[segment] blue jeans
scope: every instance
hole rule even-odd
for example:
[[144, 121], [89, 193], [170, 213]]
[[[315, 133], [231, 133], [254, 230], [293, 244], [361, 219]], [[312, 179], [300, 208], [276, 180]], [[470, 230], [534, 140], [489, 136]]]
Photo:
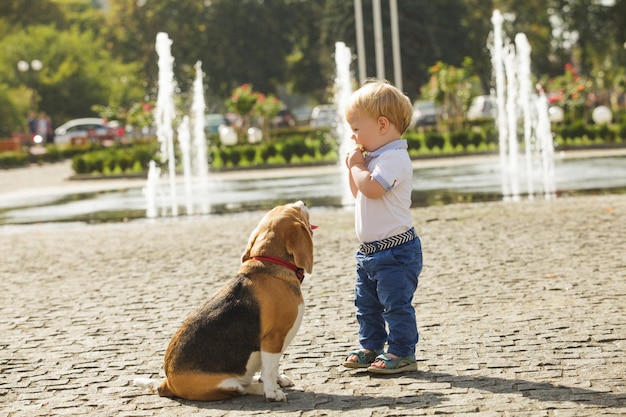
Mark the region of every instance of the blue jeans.
[[415, 354], [415, 347], [419, 339], [414, 308], [411, 303], [418, 284], [418, 278], [423, 266], [421, 242], [417, 236], [413, 241], [368, 255], [357, 250], [356, 257], [357, 261], [355, 295], [356, 316], [359, 324], [359, 342], [363, 348], [372, 350], [383, 349], [388, 342], [388, 352], [398, 356], [410, 356]]

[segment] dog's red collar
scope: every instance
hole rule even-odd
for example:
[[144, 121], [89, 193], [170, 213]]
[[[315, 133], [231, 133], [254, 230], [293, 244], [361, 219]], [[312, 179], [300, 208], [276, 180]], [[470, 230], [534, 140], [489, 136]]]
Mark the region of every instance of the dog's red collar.
[[300, 268], [295, 265], [280, 258], [271, 256], [255, 256], [250, 259], [270, 262], [287, 268], [293, 271], [298, 279], [301, 284], [304, 279], [304, 269]]

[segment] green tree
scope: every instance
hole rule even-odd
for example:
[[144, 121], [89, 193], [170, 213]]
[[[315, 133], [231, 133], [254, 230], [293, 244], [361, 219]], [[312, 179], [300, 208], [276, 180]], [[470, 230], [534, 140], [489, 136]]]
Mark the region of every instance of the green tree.
[[27, 104], [21, 105], [16, 97], [15, 92], [10, 89], [7, 84], [0, 82], [0, 138], [8, 137], [14, 132], [24, 131], [26, 128], [25, 123], [26, 119], [24, 114], [19, 111], [20, 108], [25, 108]]
[[280, 111], [283, 106], [283, 103], [273, 95], [269, 95], [259, 94], [253, 110], [255, 114], [259, 115], [261, 122], [261, 127], [264, 138], [270, 138], [271, 134], [270, 126], [272, 118], [274, 118]]
[[457, 130], [461, 129], [466, 111], [469, 106], [471, 98], [479, 93], [479, 82], [478, 78], [473, 71], [473, 63], [470, 58], [466, 58], [460, 68], [448, 65], [440, 61], [429, 69], [431, 76], [429, 82], [423, 89], [422, 93], [424, 97], [434, 102], [442, 104], [447, 116], [443, 124], [446, 129], [450, 125], [453, 129]]
[[[579, 0], [554, 0], [554, 11], [561, 21], [562, 29], [557, 39], [564, 50], [570, 53], [570, 60], [574, 60], [578, 70], [587, 73], [600, 65], [602, 61], [618, 51], [624, 56], [623, 46], [626, 18], [626, 0], [615, 0], [614, 6], [605, 6], [601, 1]], [[571, 33], [576, 34], [575, 43], [571, 42]], [[621, 8], [622, 14], [618, 13]], [[569, 37], [570, 43], [566, 42]]]
[[1, 38], [32, 25], [51, 24], [61, 26], [67, 26], [67, 21], [63, 12], [56, 1], [48, 0], [31, 0], [27, 1], [21, 0], [3, 0], [0, 3], [0, 32]]
[[[163, 0], [156, 2], [138, 2], [134, 0], [111, 0], [109, 39], [116, 54], [128, 62], [140, 62], [147, 77], [149, 89], [154, 91], [158, 71], [154, 43], [158, 32], [167, 32], [173, 42], [172, 53], [175, 59], [175, 76], [182, 92], [188, 91], [193, 75], [193, 64], [198, 60], [203, 62], [210, 99], [221, 101], [235, 88], [244, 83], [253, 84], [258, 91], [266, 94], [275, 93], [278, 86], [287, 83], [290, 63], [299, 63], [304, 58], [298, 58], [307, 45], [303, 43], [299, 27], [293, 24], [292, 13], [307, 2], [293, 2], [286, 0], [238, 0], [214, 0], [210, 2], [200, 2], [196, 0]], [[294, 46], [299, 41], [300, 51], [294, 53]]]
[[[398, 0], [399, 28], [401, 43], [403, 86], [409, 97], [414, 100], [420, 96], [420, 87], [428, 81], [428, 70], [435, 62], [440, 61], [460, 66], [465, 56], [464, 50], [467, 46], [467, 39], [462, 29], [465, 8], [461, 0], [445, 0], [436, 2], [425, 0]], [[343, 41], [356, 54], [356, 36], [353, 1], [327, 0], [325, 8], [321, 42], [325, 51], [327, 79], [332, 79], [335, 70], [332, 55], [336, 41]], [[365, 49], [367, 76], [376, 76], [375, 52], [372, 0], [362, 0], [364, 27]], [[392, 51], [390, 13], [386, 2], [382, 2], [382, 15], [386, 78], [392, 81], [394, 73]], [[352, 65], [356, 74], [357, 61]]]
[[293, 40], [292, 50], [288, 58], [287, 83], [291, 92], [309, 94], [315, 100], [319, 102], [325, 102], [328, 86], [333, 84], [333, 79], [324, 77], [324, 66], [328, 58], [324, 54], [324, 50], [320, 48], [322, 35], [321, 26], [325, 0], [307, 0], [309, 1], [291, 2], [289, 13], [293, 32], [291, 36]]
[[[113, 58], [103, 45], [101, 40], [95, 38], [91, 32], [81, 32], [75, 28], [62, 32], [51, 26], [29, 26], [24, 29], [9, 35], [0, 40], [0, 79], [4, 79], [10, 88], [17, 89], [27, 86], [34, 94], [29, 106], [34, 110], [45, 110], [57, 124], [72, 118], [93, 115], [92, 106], [97, 104], [126, 105], [143, 97], [144, 91], [135, 75], [139, 72], [135, 64], [123, 64]], [[36, 59], [42, 62], [42, 68], [38, 71], [27, 71], [23, 73], [17, 71], [17, 64], [21, 59], [30, 62]], [[25, 115], [28, 109], [24, 108], [20, 111]]]

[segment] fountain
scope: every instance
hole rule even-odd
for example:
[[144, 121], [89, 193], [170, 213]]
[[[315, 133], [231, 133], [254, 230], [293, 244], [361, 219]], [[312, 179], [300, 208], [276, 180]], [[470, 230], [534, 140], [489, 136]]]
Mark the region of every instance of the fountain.
[[208, 199], [209, 173], [209, 168], [207, 152], [207, 145], [205, 133], [205, 110], [206, 106], [204, 98], [202, 63], [198, 60], [195, 65], [196, 76], [193, 85], [193, 98], [191, 108], [193, 132], [193, 142], [195, 146], [195, 151], [196, 161], [194, 173], [197, 180], [197, 184], [200, 191], [197, 195], [200, 199], [200, 214], [209, 214], [210, 208]]
[[156, 166], [155, 161], [151, 160], [149, 163], [149, 169], [147, 177], [147, 184], [143, 191], [146, 198], [146, 203], [147, 207], [146, 212], [146, 218], [154, 218], [157, 216], [158, 212], [157, 196], [159, 187], [160, 179], [160, 168]]
[[342, 196], [342, 206], [354, 206], [354, 199], [350, 190], [349, 183], [348, 172], [345, 166], [344, 158], [348, 151], [354, 147], [355, 145], [350, 138], [351, 134], [351, 129], [345, 118], [345, 109], [352, 92], [352, 83], [350, 69], [352, 58], [350, 48], [346, 46], [344, 42], [336, 42], [335, 47], [336, 78], [335, 81], [335, 100], [339, 121], [336, 128], [337, 135], [340, 139], [339, 157], [339, 161], [343, 191]]
[[504, 55], [504, 67], [507, 81], [506, 86], [506, 112], [507, 128], [508, 160], [506, 165], [509, 173], [510, 189], [511, 193], [510, 198], [514, 201], [518, 201], [520, 192], [519, 187], [518, 152], [519, 150], [517, 132], [517, 99], [518, 85], [516, 77], [516, 60], [515, 51], [513, 45], [507, 43]]
[[[499, 135], [500, 165], [502, 181], [502, 195], [505, 200], [517, 201], [520, 197], [520, 174], [526, 174], [526, 192], [529, 199], [534, 199], [534, 159], [541, 159], [540, 169], [545, 199], [553, 198], [555, 192], [554, 179], [554, 155], [547, 101], [542, 93], [531, 94], [532, 88], [530, 66], [530, 54], [531, 48], [524, 34], [516, 34], [514, 45], [504, 38], [502, 27], [504, 19], [499, 10], [494, 10], [491, 20], [494, 26], [493, 43], [490, 47], [494, 72], [497, 109], [497, 127]], [[519, 164], [518, 121], [519, 116], [523, 116], [523, 132], [525, 155], [525, 172], [520, 172]]]
[[[532, 172], [532, 155], [531, 151], [532, 131], [532, 127], [531, 100], [530, 95], [531, 89], [530, 56], [531, 49], [525, 34], [519, 32], [515, 37], [515, 45], [518, 52], [517, 56], [518, 62], [517, 66], [518, 70], [519, 86], [519, 100], [522, 106], [524, 134], [524, 145], [526, 161], [526, 172]], [[527, 174], [527, 190], [529, 199], [533, 199], [533, 180], [531, 176]]]
[[554, 158], [554, 148], [549, 113], [549, 101], [543, 90], [541, 90], [537, 102], [537, 122], [536, 133], [540, 143], [540, 147], [542, 167], [544, 194], [546, 199], [554, 199], [556, 196], [555, 173]]
[[170, 208], [171, 207], [171, 216], [178, 216], [178, 208], [176, 192], [176, 172], [172, 122], [175, 116], [174, 97], [174, 87], [175, 83], [174, 79], [173, 68], [174, 59], [171, 54], [171, 49], [172, 41], [167, 34], [163, 32], [159, 32], [156, 37], [156, 51], [159, 57], [158, 62], [158, 92], [155, 112], [156, 132], [158, 141], [161, 145], [161, 156], [162, 162], [168, 162]]
[[497, 117], [496, 122], [498, 133], [498, 137], [500, 160], [500, 168], [502, 179], [502, 195], [506, 196], [510, 195], [508, 179], [508, 172], [506, 164], [506, 151], [507, 125], [505, 103], [505, 87], [504, 64], [503, 53], [502, 30], [503, 17], [499, 11], [495, 10], [491, 19], [494, 26], [493, 39], [493, 44], [491, 49], [492, 59], [492, 63], [495, 79], [495, 87], [497, 110]]
[[181, 123], [178, 128], [178, 139], [183, 161], [183, 172], [185, 196], [185, 200], [186, 214], [189, 215], [193, 214], [193, 197], [192, 184], [191, 161], [191, 144], [190, 123], [189, 116], [185, 115]]
[[[155, 114], [155, 118], [157, 129], [157, 138], [161, 145], [161, 160], [168, 163], [169, 173], [169, 200], [162, 194], [160, 187], [160, 169], [156, 168], [156, 164], [151, 161], [147, 187], [143, 190], [146, 197], [147, 210], [146, 217], [156, 217], [159, 206], [163, 208], [162, 215], [167, 215], [166, 208], [169, 204], [172, 217], [178, 215], [178, 206], [176, 188], [176, 165], [174, 147], [172, 123], [175, 115], [174, 94], [173, 59], [171, 55], [171, 41], [166, 33], [158, 33], [156, 43], [156, 50], [159, 56], [158, 64], [159, 68], [158, 93]], [[182, 157], [185, 198], [185, 213], [190, 216], [196, 212], [195, 202], [200, 198], [199, 209], [201, 214], [209, 214], [210, 208], [207, 196], [209, 187], [208, 174], [208, 166], [204, 116], [205, 108], [204, 92], [202, 78], [201, 61], [195, 63], [196, 75], [193, 84], [193, 90], [191, 110], [191, 117], [185, 115], [178, 127], [177, 136]], [[160, 194], [164, 203], [159, 205], [156, 196]]]

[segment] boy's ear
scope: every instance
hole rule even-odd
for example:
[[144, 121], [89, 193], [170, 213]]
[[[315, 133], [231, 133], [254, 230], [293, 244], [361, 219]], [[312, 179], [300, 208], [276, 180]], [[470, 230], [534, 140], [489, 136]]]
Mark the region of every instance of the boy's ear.
[[385, 134], [388, 129], [390, 125], [389, 119], [384, 116], [379, 116], [377, 120], [378, 128], [379, 126], [379, 131], [381, 134]]

